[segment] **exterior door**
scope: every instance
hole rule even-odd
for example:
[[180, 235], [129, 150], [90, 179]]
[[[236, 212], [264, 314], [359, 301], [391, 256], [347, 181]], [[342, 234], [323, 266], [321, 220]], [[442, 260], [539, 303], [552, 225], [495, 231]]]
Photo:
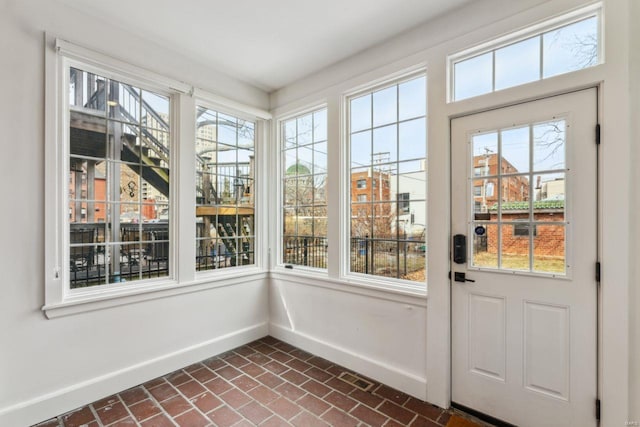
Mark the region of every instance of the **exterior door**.
[[455, 119], [452, 123], [452, 232], [462, 236], [454, 239], [452, 283], [452, 399], [454, 403], [519, 426], [596, 426], [595, 407], [597, 392], [597, 286], [595, 271], [597, 256], [597, 147], [594, 139], [597, 117], [597, 89], [593, 88]]

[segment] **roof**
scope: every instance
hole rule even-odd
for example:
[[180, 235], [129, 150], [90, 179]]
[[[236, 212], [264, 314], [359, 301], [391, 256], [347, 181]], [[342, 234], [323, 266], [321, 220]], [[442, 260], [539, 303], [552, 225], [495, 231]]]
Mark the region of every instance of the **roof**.
[[[533, 210], [560, 210], [564, 209], [564, 200], [542, 200], [538, 201], [533, 201]], [[529, 209], [529, 201], [516, 201], [512, 202], [502, 202], [502, 211], [521, 211]], [[491, 211], [497, 211], [498, 207], [497, 203], [488, 209]]]

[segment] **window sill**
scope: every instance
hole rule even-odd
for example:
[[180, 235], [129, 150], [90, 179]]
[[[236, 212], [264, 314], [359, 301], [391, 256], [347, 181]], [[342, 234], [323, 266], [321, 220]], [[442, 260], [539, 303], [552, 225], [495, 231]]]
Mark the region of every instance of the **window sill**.
[[300, 269], [296, 271], [279, 266], [270, 274], [271, 278], [292, 282], [294, 278], [302, 278], [306, 279], [304, 283], [306, 285], [328, 288], [336, 291], [345, 292], [387, 300], [399, 302], [407, 302], [423, 306], [426, 306], [427, 296], [427, 289], [416, 286], [408, 286], [400, 284], [391, 283], [383, 280], [354, 278], [332, 278], [314, 271]]
[[179, 283], [174, 280], [153, 281], [135, 286], [103, 289], [92, 289], [91, 291], [79, 292], [69, 295], [60, 302], [44, 305], [42, 309], [46, 317], [50, 319], [89, 312], [118, 306], [202, 291], [245, 283], [249, 280], [257, 280], [267, 278], [269, 273], [257, 267], [252, 267], [221, 274], [199, 274], [192, 282]]

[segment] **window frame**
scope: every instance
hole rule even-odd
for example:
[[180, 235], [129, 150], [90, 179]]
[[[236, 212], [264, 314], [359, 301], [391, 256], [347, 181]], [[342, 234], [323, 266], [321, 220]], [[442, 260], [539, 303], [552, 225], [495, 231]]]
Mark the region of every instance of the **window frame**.
[[[545, 80], [558, 76], [577, 72], [595, 67], [605, 63], [603, 6], [601, 2], [597, 2], [534, 24], [457, 52], [447, 56], [447, 103], [463, 102], [475, 98]], [[592, 66], [554, 75], [546, 78], [541, 74], [538, 79], [501, 89], [495, 89], [495, 62], [492, 66], [492, 91], [459, 99], [455, 99], [455, 65], [462, 62], [500, 49], [537, 36], [541, 37], [545, 33], [559, 29], [593, 17], [597, 18], [598, 45], [597, 49], [598, 61]], [[542, 58], [540, 58], [540, 67], [542, 67]]]
[[[45, 164], [44, 220], [45, 224], [44, 269], [44, 283], [45, 299], [42, 311], [50, 319], [206, 289], [244, 284], [249, 280], [264, 279], [267, 275], [263, 259], [256, 254], [256, 265], [241, 271], [223, 272], [205, 277], [195, 276], [195, 222], [193, 218], [195, 195], [195, 99], [212, 103], [220, 111], [245, 116], [256, 123], [256, 151], [263, 150], [268, 120], [272, 118], [269, 112], [199, 89], [91, 49], [45, 34], [45, 156], [48, 160]], [[69, 281], [69, 207], [68, 203], [69, 181], [68, 99], [69, 67], [75, 65], [81, 69], [143, 88], [170, 97], [171, 160], [170, 188], [172, 200], [169, 213], [170, 235], [170, 277], [75, 289], [71, 292]], [[256, 165], [256, 176], [265, 172], [264, 151]], [[263, 235], [265, 228], [262, 220], [256, 224], [256, 238], [260, 234], [261, 241], [266, 241]], [[256, 200], [256, 206], [266, 206], [265, 200]], [[261, 187], [256, 192], [264, 193]]]
[[[256, 215], [262, 205], [264, 207], [263, 196], [265, 186], [261, 174], [265, 169], [263, 164], [264, 160], [264, 125], [261, 120], [271, 116], [257, 110], [250, 112], [244, 111], [232, 103], [224, 102], [220, 98], [196, 89], [194, 93], [194, 119], [198, 108], [202, 108], [243, 120], [249, 121], [254, 124], [254, 194], [254, 263], [247, 265], [239, 265], [222, 268], [197, 270], [194, 253], [194, 262], [195, 278], [203, 279], [228, 276], [252, 272], [257, 268], [264, 268], [261, 245], [266, 240], [263, 235], [264, 215]], [[194, 170], [193, 184], [194, 196], [192, 203], [194, 210], [197, 205], [195, 197], [195, 174], [197, 170], [195, 166], [195, 140], [197, 136], [197, 123], [195, 119], [193, 123], [194, 135], [194, 150], [193, 154]], [[194, 245], [197, 239], [195, 229], [192, 238]], [[195, 213], [193, 217], [195, 228]]]
[[[283, 181], [286, 170], [286, 165], [283, 156], [284, 151], [283, 147], [284, 127], [285, 122], [310, 114], [325, 110], [327, 122], [326, 137], [327, 151], [330, 152], [331, 137], [329, 130], [329, 117], [330, 111], [327, 101], [315, 103], [299, 109], [294, 109], [278, 117], [275, 121], [272, 144], [277, 174], [277, 196], [275, 217], [277, 221], [274, 246], [277, 252], [275, 259], [275, 267], [280, 268], [294, 269], [315, 276], [328, 277], [330, 269], [330, 235], [329, 224], [331, 220], [331, 202], [329, 182], [330, 157], [327, 152], [327, 184], [325, 184], [327, 193], [326, 201], [327, 221], [327, 245], [326, 268], [284, 263], [284, 245], [283, 241], [284, 231], [284, 200], [285, 196]], [[314, 145], [314, 141], [304, 145], [308, 146]]]
[[[426, 84], [425, 93], [425, 141], [426, 147], [425, 156], [421, 161], [425, 161], [425, 201], [425, 212], [428, 211], [429, 160], [428, 151], [429, 126], [428, 89], [428, 76], [426, 67], [420, 66], [413, 69], [387, 76], [367, 85], [363, 85], [349, 91], [343, 92], [340, 102], [341, 130], [340, 193], [340, 230], [341, 228], [339, 279], [346, 283], [367, 288], [373, 288], [385, 291], [425, 294], [428, 286], [427, 280], [423, 283], [408, 280], [354, 272], [350, 272], [351, 212], [351, 152], [350, 127], [351, 100], [363, 96], [419, 78], [424, 76]], [[428, 243], [427, 230], [429, 225], [425, 224], [425, 247]], [[425, 256], [425, 271], [427, 267], [427, 260]], [[398, 203], [396, 199], [388, 203]]]

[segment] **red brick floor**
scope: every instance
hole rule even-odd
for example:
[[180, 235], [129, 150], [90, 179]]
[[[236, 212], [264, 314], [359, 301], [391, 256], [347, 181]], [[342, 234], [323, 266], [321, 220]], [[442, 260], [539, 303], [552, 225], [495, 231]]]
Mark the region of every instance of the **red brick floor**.
[[201, 426], [297, 426], [302, 427], [325, 426], [424, 426], [428, 427], [445, 426], [450, 418], [450, 412], [421, 401], [375, 381], [373, 388], [365, 392], [337, 378], [340, 373], [348, 370], [331, 362], [303, 351], [272, 337], [266, 337], [249, 344], [184, 368], [38, 424], [37, 427], [168, 426], [196, 427]]

